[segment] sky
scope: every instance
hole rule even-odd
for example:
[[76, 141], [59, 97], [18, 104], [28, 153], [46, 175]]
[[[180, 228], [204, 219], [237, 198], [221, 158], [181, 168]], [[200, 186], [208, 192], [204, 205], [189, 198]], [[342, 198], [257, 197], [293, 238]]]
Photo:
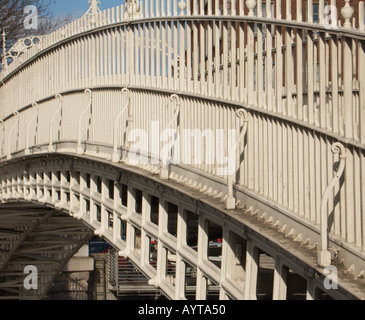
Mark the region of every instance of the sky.
[[[51, 12], [57, 17], [61, 17], [69, 13], [71, 13], [75, 19], [80, 18], [87, 11], [90, 6], [87, 0], [55, 0], [55, 4], [51, 5]], [[103, 10], [106, 9], [118, 6], [124, 3], [124, 0], [100, 0], [101, 2], [99, 8]]]

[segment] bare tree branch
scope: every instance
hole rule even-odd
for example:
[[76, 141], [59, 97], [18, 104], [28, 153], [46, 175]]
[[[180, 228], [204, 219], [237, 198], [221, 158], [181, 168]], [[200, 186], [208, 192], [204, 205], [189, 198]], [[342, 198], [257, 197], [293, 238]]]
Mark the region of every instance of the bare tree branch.
[[[6, 51], [15, 44], [17, 40], [26, 37], [38, 35], [43, 35], [51, 32], [63, 25], [71, 21], [72, 17], [71, 14], [60, 18], [55, 18], [50, 10], [51, 6], [55, 3], [55, 0], [0, 0], [0, 31], [5, 30], [6, 36]], [[25, 22], [30, 13], [25, 11], [26, 6], [34, 6], [37, 11], [38, 24], [36, 29], [26, 29]], [[1, 44], [0, 47], [0, 55], [3, 55], [3, 49]]]

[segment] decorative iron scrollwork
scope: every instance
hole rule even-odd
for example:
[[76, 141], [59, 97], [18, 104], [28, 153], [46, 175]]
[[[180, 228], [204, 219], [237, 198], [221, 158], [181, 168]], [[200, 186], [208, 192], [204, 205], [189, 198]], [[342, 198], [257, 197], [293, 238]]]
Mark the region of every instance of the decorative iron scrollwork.
[[7, 64], [11, 63], [19, 59], [22, 54], [26, 51], [35, 46], [40, 49], [40, 45], [41, 41], [46, 37], [44, 36], [33, 36], [31, 37], [26, 37], [18, 40], [5, 54], [5, 60]]

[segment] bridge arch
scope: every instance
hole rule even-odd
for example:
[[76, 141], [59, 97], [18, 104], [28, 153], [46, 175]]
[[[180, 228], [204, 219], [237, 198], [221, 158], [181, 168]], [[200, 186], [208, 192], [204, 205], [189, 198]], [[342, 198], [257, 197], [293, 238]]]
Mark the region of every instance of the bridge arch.
[[[172, 181], [161, 180], [157, 174], [149, 174], [137, 168], [83, 156], [50, 154], [10, 161], [6, 166], [7, 174], [1, 178], [3, 182], [2, 194], [4, 206], [18, 203], [42, 205], [50, 210], [59, 210], [80, 221], [92, 230], [94, 234], [104, 238], [116, 248], [121, 256], [128, 258], [150, 279], [150, 283], [163, 290], [170, 299], [185, 299], [187, 275], [194, 274], [197, 299], [205, 299], [210, 284], [217, 284], [220, 298], [229, 297], [233, 299], [255, 299], [262, 296], [271, 296], [275, 298], [286, 298], [286, 292], [278, 279], [285, 276], [277, 270], [286, 270], [285, 277], [299, 277], [305, 285], [302, 295], [314, 298], [318, 289], [327, 292], [323, 286], [325, 276], [315, 264], [315, 252], [305, 247], [293, 251], [293, 243], [284, 232], [278, 238], [278, 232], [258, 215], [248, 210], [242, 210], [238, 215], [232, 215], [222, 204], [216, 205], [217, 199], [202, 192], [193, 192], [187, 187]], [[266, 292], [258, 285], [261, 272], [265, 267], [272, 271], [272, 288]], [[343, 287], [335, 293], [337, 298], [351, 298]], [[168, 273], [169, 264], [174, 266], [175, 270], [174, 274]], [[307, 293], [310, 287], [313, 292]]]
[[[221, 227], [222, 236], [228, 244], [222, 253], [232, 256], [236, 235], [241, 238], [236, 247], [250, 252], [250, 272], [255, 273], [257, 246], [247, 245], [244, 233], [248, 226], [247, 218], [264, 224], [259, 233], [276, 232], [274, 238], [283, 236], [294, 246], [298, 244], [318, 254], [317, 263], [305, 262], [323, 275], [325, 266], [335, 264], [352, 276], [353, 295], [363, 292], [364, 256], [364, 190], [365, 154], [364, 115], [365, 81], [363, 71], [365, 63], [364, 4], [359, 4], [355, 25], [351, 28], [347, 14], [343, 25], [329, 28], [322, 22], [314, 24], [309, 15], [303, 22], [302, 2], [298, 1], [294, 16], [288, 1], [285, 5], [286, 15], [282, 15], [279, 1], [275, 3], [275, 13], [268, 7], [264, 17], [262, 1], [233, 1], [231, 8], [207, 1], [207, 7], [199, 6], [196, 1], [180, 3], [180, 13], [176, 1], [155, 6], [146, 1], [137, 13], [129, 5], [101, 12], [94, 5], [84, 17], [45, 37], [22, 53], [9, 66], [6, 62], [0, 75], [1, 201], [29, 197], [66, 211], [87, 223], [101, 235], [109, 237], [122, 253], [141, 264], [145, 273], [172, 298], [183, 298], [183, 281], [179, 278], [174, 287], [167, 281], [163, 265], [157, 270], [146, 263], [147, 252], [146, 237], [152, 237], [160, 243], [159, 259], [163, 261], [170, 250], [179, 260], [179, 271], [187, 263], [196, 267], [198, 292], [203, 298], [208, 277], [221, 286], [220, 297], [254, 298], [247, 281], [243, 293], [230, 279], [233, 266], [225, 266], [219, 271], [207, 261], [205, 249], [210, 222]], [[108, 193], [117, 197], [118, 190], [107, 184], [128, 171], [127, 176], [146, 177], [157, 186], [146, 192], [138, 181], [131, 182], [134, 192], [127, 192], [128, 202], [142, 199], [140, 211], [167, 189], [184, 194], [169, 206], [179, 211], [171, 214], [184, 225], [187, 213], [196, 211], [196, 202], [210, 201], [198, 229], [203, 238], [198, 256], [186, 249], [185, 236], [179, 240], [161, 227], [177, 229], [179, 224], [169, 226], [168, 204], [159, 206], [164, 212], [157, 227], [129, 208], [125, 210], [115, 206]], [[38, 161], [39, 172], [32, 177], [10, 170], [14, 163]], [[119, 242], [118, 227], [109, 234], [110, 216], [116, 223], [118, 212], [129, 231], [126, 243]], [[184, 141], [184, 130], [201, 133], [201, 145]], [[85, 176], [76, 178], [65, 165], [77, 163]], [[140, 233], [144, 240], [140, 244], [145, 250], [135, 257], [135, 235]], [[280, 283], [281, 273], [288, 273], [278, 262], [275, 284]], [[89, 190], [86, 194], [71, 188], [73, 184], [78, 188]], [[90, 194], [99, 189], [103, 191], [93, 199]], [[139, 134], [145, 141], [131, 139]], [[275, 239], [265, 251], [278, 244]], [[277, 285], [273, 296], [280, 297]], [[50, 172], [42, 172], [41, 167], [47, 166]], [[187, 210], [188, 199], [195, 199]], [[65, 176], [56, 167], [64, 167]], [[91, 166], [86, 170], [81, 161]], [[84, 215], [90, 208], [90, 218]], [[181, 161], [188, 155], [187, 164]], [[119, 172], [107, 173], [110, 168]], [[287, 252], [296, 252], [291, 246]]]

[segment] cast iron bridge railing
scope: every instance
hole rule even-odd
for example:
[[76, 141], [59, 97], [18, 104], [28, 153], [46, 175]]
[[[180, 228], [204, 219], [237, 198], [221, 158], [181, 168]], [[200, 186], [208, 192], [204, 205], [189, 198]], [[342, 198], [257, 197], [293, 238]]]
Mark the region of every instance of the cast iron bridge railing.
[[[187, 231], [185, 211], [177, 211], [178, 230], [171, 240], [164, 232], [168, 218], [158, 218], [159, 227], [149, 228], [143, 219], [132, 220], [136, 208], [128, 206], [128, 211], [119, 210], [116, 200], [124, 180], [97, 174], [80, 164], [78, 172], [61, 165], [59, 169], [51, 166], [47, 157], [60, 155], [64, 164], [74, 158], [110, 164], [116, 168], [133, 168], [158, 177], [161, 185], [172, 182], [215, 200], [216, 206], [234, 221], [240, 221], [234, 213], [248, 214], [293, 242], [312, 249], [320, 270], [336, 262], [353, 275], [355, 285], [361, 282], [364, 274], [365, 240], [365, 48], [364, 3], [360, 1], [354, 11], [347, 0], [336, 19], [329, 19], [324, 2], [276, 1], [268, 7], [265, 1], [162, 1], [128, 2], [117, 8], [100, 11], [95, 0], [84, 16], [60, 29], [25, 46], [16, 47], [3, 57], [3, 68], [0, 77], [0, 107], [1, 198], [4, 203], [14, 198], [42, 200], [79, 218], [104, 236], [111, 218], [126, 223], [129, 235], [125, 240], [113, 229], [111, 240], [120, 244], [120, 253], [135, 260], [134, 239], [138, 228], [141, 233], [141, 257], [147, 257], [147, 238], [156, 238], [160, 246], [158, 262], [163, 260], [169, 250], [175, 250], [177, 278], [174, 289], [166, 285], [168, 297], [183, 298], [181, 270], [186, 262], [196, 268], [198, 296], [205, 296], [205, 276], [221, 286], [220, 297], [251, 298], [255, 296], [250, 285], [242, 279], [242, 288], [224, 284], [229, 272], [223, 267], [212, 266], [207, 255], [204, 219], [199, 220], [199, 249], [185, 254], [181, 247]], [[224, 227], [225, 220], [212, 220], [222, 227], [222, 257], [248, 257], [239, 277], [255, 272], [258, 246], [235, 240]], [[10, 170], [12, 163], [33, 161], [34, 157], [44, 160], [44, 169]], [[166, 263], [161, 264], [162, 269], [146, 271], [156, 286], [164, 286]], [[151, 201], [151, 192], [142, 191], [142, 207]], [[313, 22], [313, 7], [319, 6], [319, 22]], [[274, 277], [282, 277], [282, 262], [278, 262]], [[135, 191], [127, 191], [126, 196], [130, 202]], [[100, 219], [100, 228], [92, 224]], [[92, 218], [85, 218], [89, 209]]]

